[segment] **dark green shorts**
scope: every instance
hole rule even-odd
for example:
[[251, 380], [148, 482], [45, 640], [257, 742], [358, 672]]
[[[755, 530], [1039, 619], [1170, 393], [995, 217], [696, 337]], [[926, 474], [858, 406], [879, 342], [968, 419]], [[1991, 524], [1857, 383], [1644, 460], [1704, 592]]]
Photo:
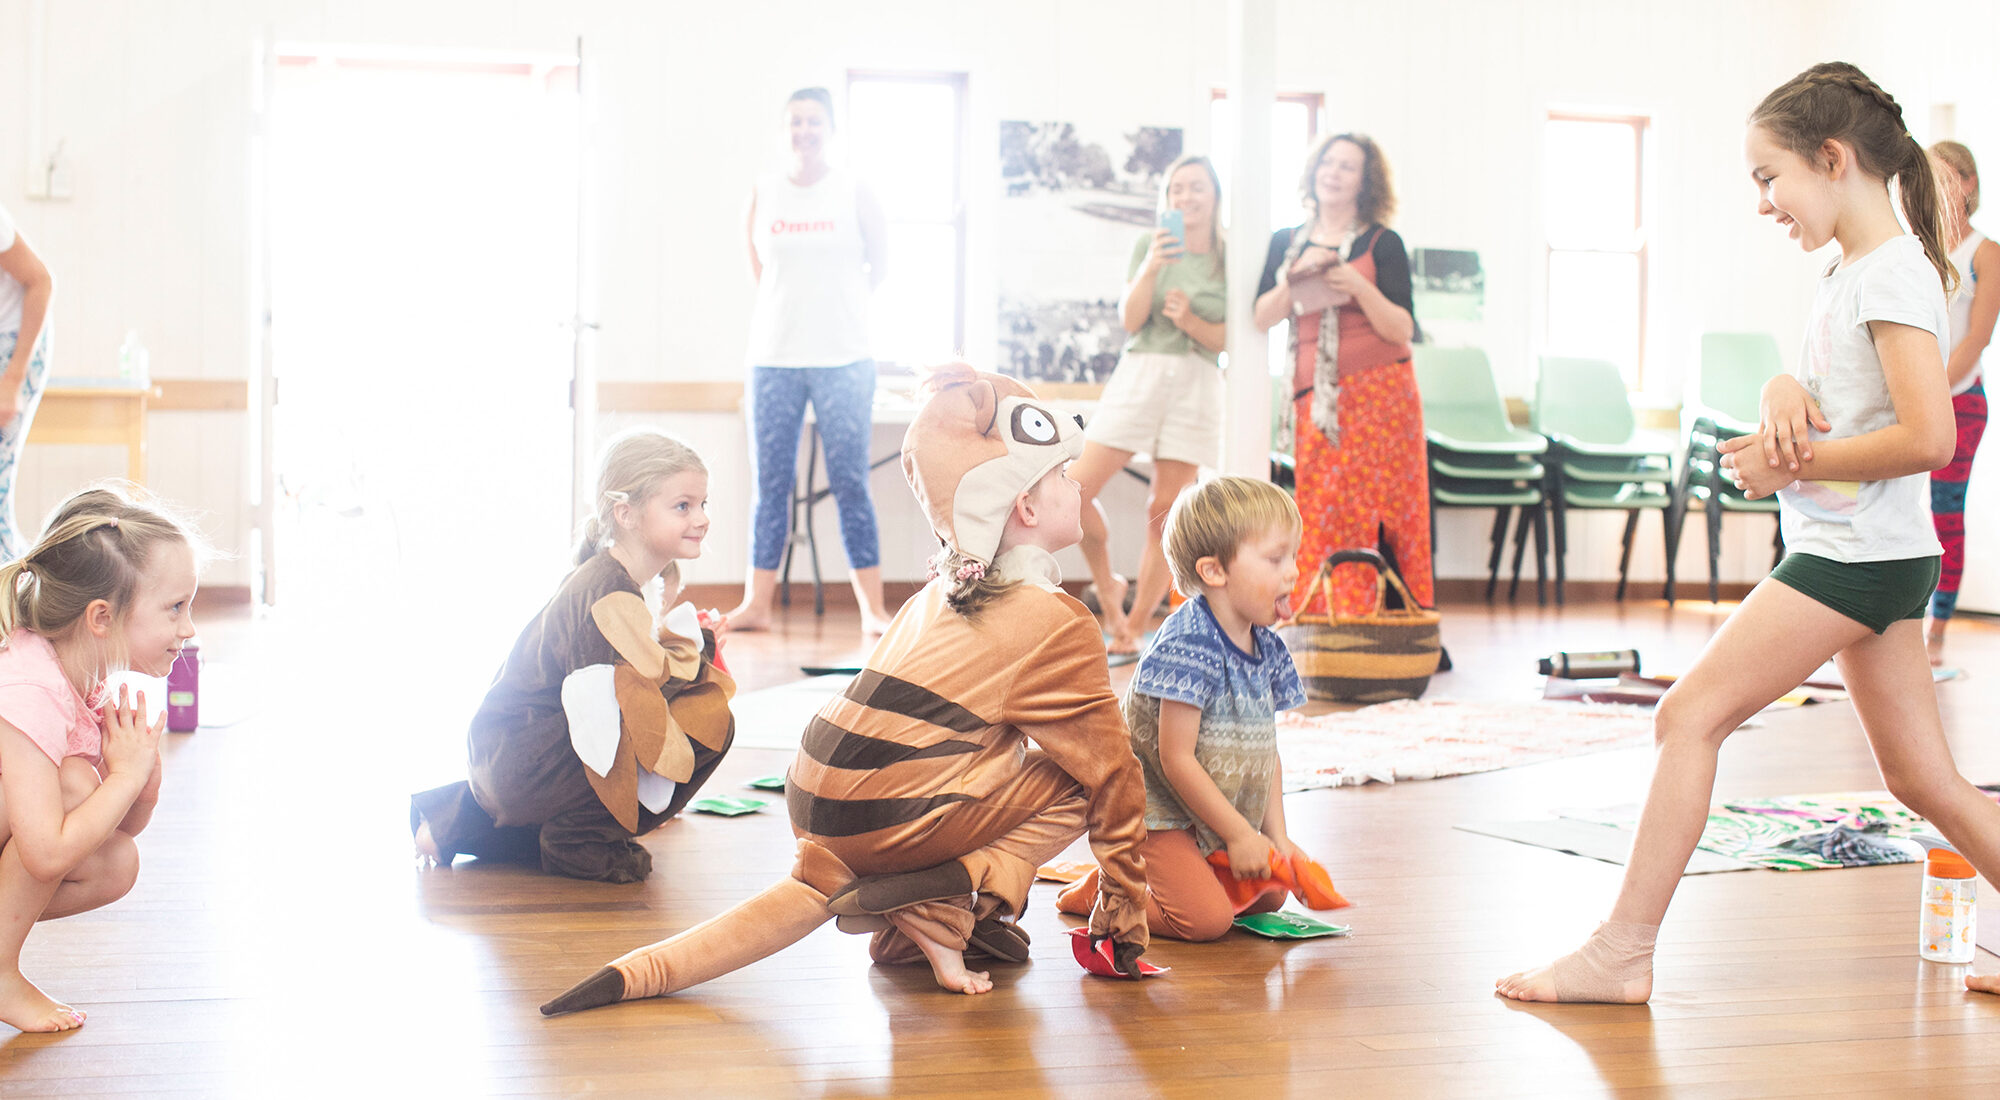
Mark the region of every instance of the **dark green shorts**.
[[1923, 618], [1940, 575], [1941, 558], [1937, 556], [1874, 562], [1845, 563], [1810, 554], [1788, 553], [1769, 576], [1880, 634], [1899, 620]]

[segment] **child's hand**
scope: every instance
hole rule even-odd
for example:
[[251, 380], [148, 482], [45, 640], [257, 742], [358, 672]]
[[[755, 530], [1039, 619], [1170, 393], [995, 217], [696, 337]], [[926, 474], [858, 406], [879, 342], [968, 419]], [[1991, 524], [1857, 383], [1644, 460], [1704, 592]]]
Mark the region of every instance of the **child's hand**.
[[1810, 393], [1791, 375], [1778, 375], [1763, 386], [1760, 408], [1760, 425], [1756, 438], [1761, 441], [1763, 456], [1770, 467], [1782, 466], [1795, 473], [1801, 460], [1810, 461], [1812, 454], [1808, 427], [1824, 432], [1831, 427]]
[[1227, 849], [1231, 871], [1237, 879], [1266, 879], [1271, 877], [1271, 858], [1275, 848], [1272, 842], [1260, 832], [1251, 831], [1227, 842]]
[[1289, 861], [1310, 860], [1310, 856], [1287, 837], [1275, 839], [1274, 844], [1279, 855]]
[[1737, 488], [1743, 491], [1746, 498], [1754, 500], [1769, 496], [1797, 481], [1792, 468], [1757, 461], [1762, 452], [1755, 449], [1758, 436], [1741, 436], [1721, 442], [1718, 447], [1721, 469]]
[[165, 712], [149, 726], [146, 720], [145, 697], [143, 691], [137, 693], [135, 703], [128, 685], [121, 685], [116, 703], [107, 702], [102, 710], [103, 734], [101, 753], [109, 774], [129, 773], [145, 781], [155, 772], [159, 762], [159, 745], [165, 722]]

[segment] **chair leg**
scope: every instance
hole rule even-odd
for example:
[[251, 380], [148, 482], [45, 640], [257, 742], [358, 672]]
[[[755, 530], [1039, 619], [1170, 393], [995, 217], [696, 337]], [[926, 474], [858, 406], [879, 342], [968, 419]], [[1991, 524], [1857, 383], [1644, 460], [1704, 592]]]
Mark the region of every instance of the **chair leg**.
[[1567, 540], [1566, 535], [1566, 504], [1560, 482], [1559, 470], [1563, 459], [1560, 453], [1553, 453], [1550, 462], [1550, 474], [1545, 493], [1551, 511], [1552, 537], [1552, 555], [1554, 560], [1555, 602], [1559, 607], [1565, 604], [1566, 559]]
[[1708, 540], [1709, 574], [1709, 596], [1712, 604], [1719, 602], [1719, 561], [1721, 550], [1723, 510], [1720, 502], [1722, 494], [1719, 459], [1712, 468], [1709, 480], [1709, 495], [1705, 505]]
[[1628, 514], [1621, 541], [1621, 555], [1619, 567], [1619, 580], [1615, 597], [1620, 603], [1624, 599], [1627, 587], [1627, 580], [1633, 540], [1640, 513], [1637, 509], [1631, 509]]
[[1549, 509], [1546, 502], [1535, 506], [1534, 523], [1534, 531], [1537, 559], [1537, 592], [1538, 606], [1546, 606], [1548, 602], [1547, 584], [1548, 576], [1548, 561], [1550, 548]]
[[1676, 601], [1676, 558], [1687, 511], [1692, 481], [1694, 460], [1700, 450], [1692, 433], [1669, 500], [1668, 508], [1663, 515], [1667, 545], [1666, 579], [1663, 596], [1670, 607]]
[[1510, 603], [1515, 601], [1519, 585], [1525, 550], [1525, 545], [1530, 533], [1531, 519], [1538, 517], [1541, 505], [1537, 504], [1532, 506], [1524, 506], [1515, 529], [1514, 540], [1514, 549], [1508, 598]]
[[[1504, 552], [1508, 524], [1512, 510], [1509, 506], [1501, 506], [1496, 509], [1495, 522], [1490, 536], [1491, 550], [1489, 557], [1489, 578], [1485, 593], [1485, 600], [1490, 603], [1494, 599], [1500, 565]], [[1433, 548], [1437, 545], [1433, 537]]]

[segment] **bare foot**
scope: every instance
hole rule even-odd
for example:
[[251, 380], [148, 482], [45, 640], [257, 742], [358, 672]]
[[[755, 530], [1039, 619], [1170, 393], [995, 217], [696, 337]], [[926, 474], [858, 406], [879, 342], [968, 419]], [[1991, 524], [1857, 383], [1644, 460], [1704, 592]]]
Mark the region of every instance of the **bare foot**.
[[1101, 613], [1107, 626], [1115, 630], [1122, 624], [1125, 618], [1126, 600], [1129, 594], [1130, 584], [1123, 576], [1113, 574], [1109, 585], [1094, 585]]
[[904, 932], [921, 950], [931, 965], [936, 982], [945, 990], [973, 995], [989, 992], [993, 987], [989, 973], [969, 971], [965, 967], [962, 950], [954, 950], [905, 927]]
[[1136, 655], [1140, 652], [1141, 640], [1139, 636], [1129, 631], [1128, 628], [1114, 633], [1111, 639], [1107, 644], [1107, 652], [1112, 655]]
[[2000, 974], [1982, 975], [1976, 975], [1968, 974], [1965, 978], [1965, 987], [1971, 991], [2000, 995]]
[[78, 1028], [84, 1023], [85, 1013], [53, 1000], [18, 972], [0, 978], [0, 1021], [15, 1027], [23, 1032], [57, 1032]]
[[886, 633], [892, 620], [892, 616], [882, 617], [864, 613], [862, 617], [861, 627], [863, 635], [872, 638], [878, 638]]
[[442, 856], [427, 821], [422, 821], [413, 837], [418, 861], [419, 867], [449, 866], [452, 860]]
[[753, 632], [768, 629], [771, 622], [771, 612], [769, 606], [747, 601], [726, 613], [726, 617], [731, 631]]
[[1649, 1000], [1652, 989], [1652, 955], [1658, 926], [1606, 921], [1578, 950], [1545, 966], [1514, 974], [1495, 982], [1497, 994], [1517, 1001], [1549, 1002], [1641, 1004]]

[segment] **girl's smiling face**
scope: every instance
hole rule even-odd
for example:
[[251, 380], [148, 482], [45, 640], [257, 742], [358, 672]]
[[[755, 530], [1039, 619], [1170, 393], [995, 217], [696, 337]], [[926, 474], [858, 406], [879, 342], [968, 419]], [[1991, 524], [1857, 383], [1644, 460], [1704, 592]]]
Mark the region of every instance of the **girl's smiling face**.
[[1818, 249], [1834, 238], [1838, 209], [1834, 183], [1829, 172], [1778, 143], [1764, 127], [1752, 126], [1747, 133], [1745, 150], [1746, 162], [1759, 193], [1757, 213], [1772, 217], [1807, 253]]

